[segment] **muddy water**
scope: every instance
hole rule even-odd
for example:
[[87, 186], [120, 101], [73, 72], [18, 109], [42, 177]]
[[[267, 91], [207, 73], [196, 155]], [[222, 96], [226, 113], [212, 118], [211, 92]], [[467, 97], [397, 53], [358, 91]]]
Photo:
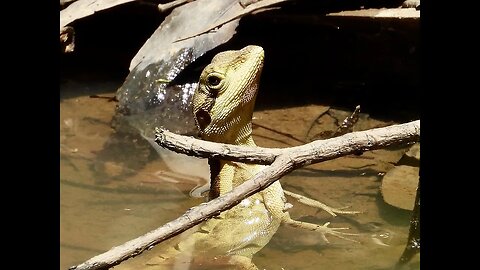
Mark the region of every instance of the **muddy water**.
[[[62, 83], [60, 107], [60, 204], [60, 269], [66, 269], [71, 266], [154, 229], [184, 213], [187, 209], [205, 200], [190, 196], [191, 190], [207, 181], [202, 159], [168, 158], [165, 162], [141, 137], [117, 132], [110, 125], [116, 102], [110, 101], [121, 82], [97, 83], [84, 84], [72, 82]], [[334, 217], [298, 203], [293, 198], [287, 198], [294, 206], [290, 211], [292, 218], [320, 224], [330, 221], [332, 227], [351, 227], [350, 232], [360, 234], [352, 237], [361, 243], [356, 243], [328, 236], [330, 243], [325, 243], [317, 233], [281, 226], [267, 246], [254, 256], [253, 262], [261, 269], [392, 269], [402, 252], [407, 241], [410, 212], [397, 209], [384, 203], [379, 190], [383, 174], [393, 167], [403, 154], [406, 149], [373, 150], [360, 156], [349, 156], [299, 169], [281, 179], [283, 187], [287, 190], [316, 199], [334, 207], [349, 206], [364, 213], [353, 216], [340, 216]], [[285, 147], [298, 145], [329, 134], [336, 129], [336, 124], [347, 116], [349, 112], [318, 105], [259, 111], [254, 112], [254, 138], [258, 145], [268, 147]], [[160, 246], [172, 243], [168, 242], [120, 265], [114, 269], [137, 269], [153, 256]], [[376, 120], [363, 113], [354, 129], [359, 130], [388, 125], [394, 123]], [[408, 265], [406, 269], [419, 269], [419, 254]], [[208, 269], [193, 265], [189, 269]], [[91, 94], [107, 98], [91, 98]]]

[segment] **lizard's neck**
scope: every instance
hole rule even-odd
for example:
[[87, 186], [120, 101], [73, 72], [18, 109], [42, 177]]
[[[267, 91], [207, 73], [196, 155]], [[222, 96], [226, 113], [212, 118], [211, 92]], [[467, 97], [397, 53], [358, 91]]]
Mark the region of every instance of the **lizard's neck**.
[[211, 123], [201, 134], [202, 139], [215, 142], [229, 144], [247, 146], [256, 146], [252, 137], [252, 127], [253, 103], [251, 103], [238, 109], [234, 112], [236, 116], [234, 117], [219, 118]]
[[232, 142], [229, 143], [236, 145], [249, 146], [256, 146], [255, 142], [253, 141], [252, 134], [252, 125], [250, 121], [249, 123], [245, 125], [236, 132], [236, 136]]
[[216, 133], [217, 132], [207, 133], [203, 133], [205, 134], [201, 137], [206, 140], [211, 141], [228, 144], [247, 146], [256, 146], [253, 140], [252, 135], [252, 125], [250, 121], [244, 121], [247, 123], [241, 123], [241, 122], [231, 126], [227, 129], [222, 132]]

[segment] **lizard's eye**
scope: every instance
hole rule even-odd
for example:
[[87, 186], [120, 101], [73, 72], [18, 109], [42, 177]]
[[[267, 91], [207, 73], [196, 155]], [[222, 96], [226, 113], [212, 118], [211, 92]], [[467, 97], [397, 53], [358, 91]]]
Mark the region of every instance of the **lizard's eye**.
[[206, 79], [207, 84], [210, 88], [217, 89], [221, 87], [223, 78], [220, 76], [216, 74], [210, 74]]

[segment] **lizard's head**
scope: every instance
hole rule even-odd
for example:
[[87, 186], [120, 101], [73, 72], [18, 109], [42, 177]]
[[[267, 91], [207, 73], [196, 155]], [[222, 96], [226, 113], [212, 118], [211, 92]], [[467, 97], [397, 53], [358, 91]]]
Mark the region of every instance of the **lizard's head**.
[[215, 56], [210, 64], [206, 66], [200, 76], [199, 83], [193, 97], [193, 111], [196, 124], [200, 131], [202, 138], [213, 141], [227, 143], [235, 143], [245, 139], [251, 135], [251, 120], [261, 72], [263, 66], [264, 52], [262, 47], [250, 45], [240, 50], [221, 52]]

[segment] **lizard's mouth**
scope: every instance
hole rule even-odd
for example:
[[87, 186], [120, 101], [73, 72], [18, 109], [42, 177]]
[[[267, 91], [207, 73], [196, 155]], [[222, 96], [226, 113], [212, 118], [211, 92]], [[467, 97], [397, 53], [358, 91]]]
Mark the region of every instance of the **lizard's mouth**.
[[196, 119], [199, 127], [201, 131], [204, 131], [207, 126], [211, 123], [211, 117], [207, 111], [203, 109], [200, 109], [196, 112], [195, 117]]

